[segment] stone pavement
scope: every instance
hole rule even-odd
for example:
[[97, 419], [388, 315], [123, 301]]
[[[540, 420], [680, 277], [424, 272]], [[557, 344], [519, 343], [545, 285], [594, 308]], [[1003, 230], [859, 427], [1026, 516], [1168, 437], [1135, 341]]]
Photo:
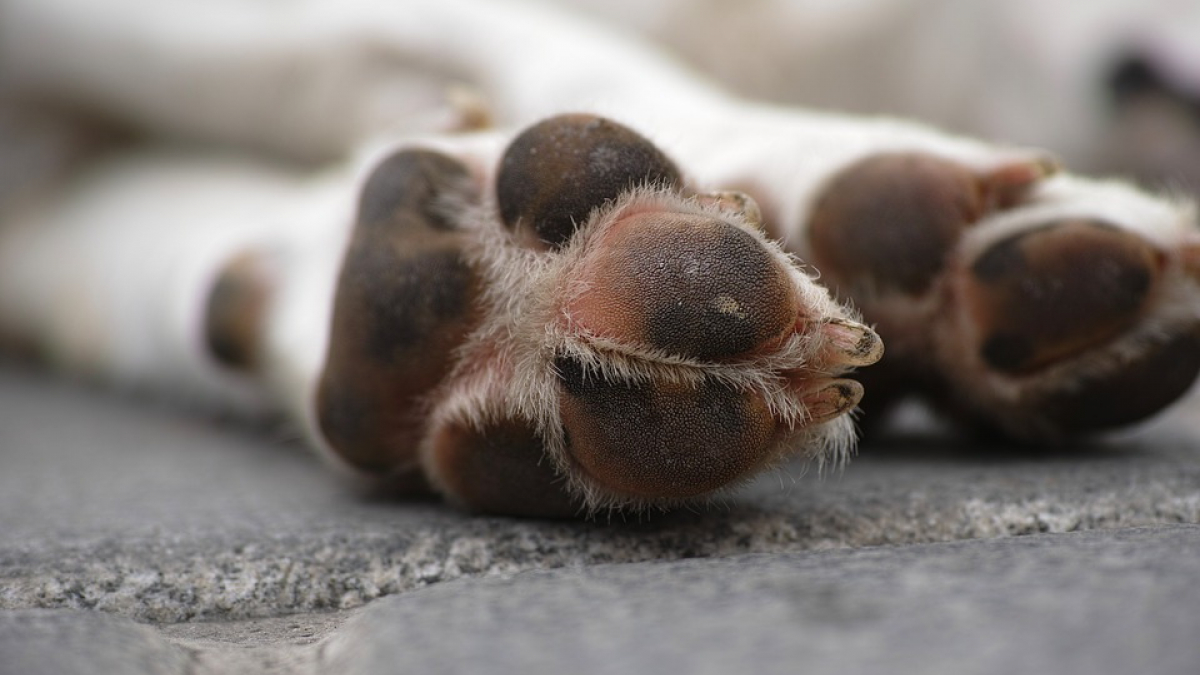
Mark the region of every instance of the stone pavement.
[[434, 502], [390, 498], [376, 487], [335, 475], [278, 431], [219, 425], [202, 415], [7, 370], [0, 372], [0, 673], [146, 673], [707, 672], [1186, 673], [1200, 673], [1200, 407], [1197, 400], [1122, 438], [1052, 453], [981, 444], [921, 431], [867, 448], [841, 473], [772, 475], [704, 511], [654, 515], [639, 522], [559, 522], [466, 516]]

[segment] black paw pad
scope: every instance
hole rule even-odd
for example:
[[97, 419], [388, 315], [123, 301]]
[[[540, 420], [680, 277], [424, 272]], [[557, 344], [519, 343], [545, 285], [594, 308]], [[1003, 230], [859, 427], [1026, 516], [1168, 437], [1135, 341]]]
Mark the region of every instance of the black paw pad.
[[590, 115], [572, 114], [556, 116], [530, 127], [514, 139], [501, 160], [496, 188], [501, 218], [506, 226], [532, 232], [531, 238], [549, 247], [564, 245], [592, 211], [636, 186], [648, 183], [671, 187], [681, 185], [680, 173], [672, 161], [647, 140], [628, 128], [606, 119]]
[[413, 463], [423, 418], [422, 396], [442, 381], [451, 368], [454, 352], [477, 322], [478, 276], [461, 255], [461, 236], [446, 219], [446, 189], [460, 190], [453, 198], [460, 203], [476, 198], [468, 190], [464, 168], [453, 159], [425, 151], [406, 151], [387, 159], [367, 182], [358, 225], [346, 253], [335, 293], [329, 348], [318, 392], [317, 409], [319, 426], [334, 450], [354, 466], [382, 472]]
[[1161, 262], [1159, 254], [1141, 239], [1100, 221], [1065, 221], [1012, 236], [993, 245], [975, 260], [971, 268], [966, 296], [982, 336], [981, 356], [990, 366], [1004, 373], [1024, 373], [1078, 354], [1129, 329], [1137, 321], [1156, 284]]
[[730, 484], [762, 464], [767, 458], [777, 427], [763, 398], [741, 391], [712, 379], [696, 387], [663, 383], [631, 383], [606, 381], [571, 357], [561, 356], [555, 362], [563, 392], [561, 412], [568, 439], [568, 451], [584, 472], [613, 492], [647, 498], [680, 499], [701, 495]]
[[567, 493], [564, 481], [556, 475], [553, 464], [545, 455], [542, 441], [528, 425], [513, 421], [489, 425], [481, 430], [458, 425], [449, 425], [438, 430], [433, 439], [433, 468], [441, 483], [452, 495], [469, 508], [480, 512], [545, 517], [568, 517], [579, 512], [582, 504]]
[[856, 163], [835, 176], [817, 200], [811, 216], [810, 235], [815, 265], [841, 287], [838, 292], [856, 297], [865, 292], [897, 292], [914, 295], [923, 293], [942, 269], [948, 254], [966, 227], [980, 218], [986, 205], [979, 180], [965, 167], [930, 155], [915, 153], [879, 154]]
[[743, 354], [790, 331], [798, 318], [799, 304], [790, 278], [782, 266], [756, 238], [741, 228], [704, 216], [657, 212], [633, 215], [610, 230], [581, 264], [579, 276], [588, 290], [573, 300], [567, 311], [574, 321], [593, 333], [629, 343], [650, 345], [675, 354], [703, 359], [721, 359]]

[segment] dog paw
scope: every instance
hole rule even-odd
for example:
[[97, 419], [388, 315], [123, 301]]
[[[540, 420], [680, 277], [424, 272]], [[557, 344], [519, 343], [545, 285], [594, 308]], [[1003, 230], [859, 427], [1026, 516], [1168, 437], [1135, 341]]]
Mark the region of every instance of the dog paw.
[[863, 391], [846, 373], [879, 359], [883, 344], [761, 232], [754, 201], [736, 192], [695, 193], [678, 167], [651, 143], [623, 125], [588, 115], [565, 115], [546, 120], [517, 135], [483, 168], [450, 153], [405, 149], [383, 162], [365, 184], [358, 219], [337, 286], [329, 351], [317, 399], [318, 424], [329, 447], [356, 467], [385, 472], [419, 469], [449, 498], [473, 510], [526, 515], [567, 515], [607, 508], [667, 506], [708, 495], [739, 482], [793, 454], [833, 460], [846, 453], [854, 437], [849, 415]]
[[1007, 162], [987, 170], [973, 169], [931, 153], [878, 154], [845, 169], [828, 182], [812, 211], [808, 244], [823, 281], [857, 304], [889, 343], [889, 356], [879, 373], [900, 389], [917, 383], [943, 406], [973, 422], [995, 427], [1018, 438], [1045, 441], [1132, 424], [1159, 411], [1183, 395], [1200, 371], [1200, 293], [1194, 262], [1198, 242], [1191, 213], [1116, 183], [1096, 183], [1053, 173], [1051, 165], [1034, 159]]

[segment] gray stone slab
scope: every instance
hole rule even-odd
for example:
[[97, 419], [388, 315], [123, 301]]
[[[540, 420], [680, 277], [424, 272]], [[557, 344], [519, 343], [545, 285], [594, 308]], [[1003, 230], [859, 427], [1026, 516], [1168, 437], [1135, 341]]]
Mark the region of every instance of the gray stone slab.
[[[392, 673], [596, 674], [641, 672], [866, 674], [883, 673], [1009, 675], [1013, 673], [1191, 675], [1200, 671], [1200, 527], [1184, 525], [900, 546], [738, 555], [725, 558], [606, 565], [525, 572], [498, 578], [461, 579], [375, 601], [353, 613], [228, 622], [174, 624], [156, 632], [125, 619], [77, 610], [0, 610], [0, 656], [19, 655], [23, 668], [0, 673], [220, 674], [381, 675]], [[81, 668], [94, 653], [103, 669]]]
[[185, 675], [193, 659], [186, 650], [167, 641], [153, 628], [138, 625], [127, 619], [95, 612], [40, 610], [0, 611], [0, 675], [125, 675]]
[[227, 620], [356, 608], [371, 600], [457, 578], [507, 575], [518, 571], [599, 564], [910, 543], [1200, 521], [1200, 434], [1195, 403], [1125, 440], [1044, 455], [1009, 447], [984, 447], [947, 437], [912, 438], [871, 445], [843, 472], [820, 478], [813, 473], [769, 476], [704, 511], [654, 515], [644, 522], [562, 522], [470, 517], [436, 503], [397, 500], [333, 474], [281, 434], [219, 425], [204, 417], [11, 372], [0, 374], [0, 609], [57, 608], [96, 609], [154, 623], [215, 619]]
[[1200, 527], [1177, 527], [820, 552], [798, 552], [529, 573], [510, 579], [454, 582], [375, 602], [330, 637], [320, 655], [327, 672], [370, 675], [392, 672], [584, 673], [837, 673], [998, 674], [1198, 673], [1200, 662]]

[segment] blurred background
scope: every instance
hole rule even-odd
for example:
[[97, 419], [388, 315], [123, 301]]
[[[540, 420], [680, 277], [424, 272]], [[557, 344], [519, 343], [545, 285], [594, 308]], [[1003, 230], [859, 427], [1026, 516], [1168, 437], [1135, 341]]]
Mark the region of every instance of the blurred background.
[[[555, 8], [644, 37], [738, 93], [765, 100], [831, 110], [912, 117], [955, 132], [1050, 149], [1078, 172], [1131, 175], [1152, 187], [1200, 195], [1200, 3], [1193, 0], [1007, 0], [1003, 2], [935, 0], [559, 0]], [[329, 159], [366, 132], [406, 116], [437, 126], [429, 88], [411, 83], [414, 68], [438, 66], [362, 56], [369, 50], [380, 51], [375, 35], [354, 46], [355, 33], [324, 25], [325, 39], [310, 39], [312, 53], [298, 59], [288, 53], [313, 34], [311, 7], [321, 5], [323, 17], [378, 14], [379, 21], [421, 21], [420, 13], [405, 13], [406, 3], [219, 0], [201, 5], [179, 0], [0, 0], [0, 200], [9, 201], [96, 144], [149, 134], [261, 148], [307, 162]], [[267, 67], [291, 68], [291, 80], [304, 83], [303, 103], [315, 111], [305, 119], [261, 89], [225, 91], [222, 97], [240, 99], [232, 111], [215, 112], [220, 75]], [[342, 105], [349, 96], [371, 100], [368, 106]], [[218, 123], [220, 115], [241, 115], [238, 124]], [[191, 105], [171, 107], [190, 92]], [[392, 67], [403, 85], [387, 82]]]
[[894, 115], [921, 120], [958, 133], [1050, 149], [1080, 172], [1126, 174], [1154, 187], [1200, 193], [1200, 2], [1189, 0], [1007, 0], [1003, 2], [948, 0], [679, 0], [567, 0], [570, 6], [655, 40], [737, 92], [764, 100], [853, 113]]

